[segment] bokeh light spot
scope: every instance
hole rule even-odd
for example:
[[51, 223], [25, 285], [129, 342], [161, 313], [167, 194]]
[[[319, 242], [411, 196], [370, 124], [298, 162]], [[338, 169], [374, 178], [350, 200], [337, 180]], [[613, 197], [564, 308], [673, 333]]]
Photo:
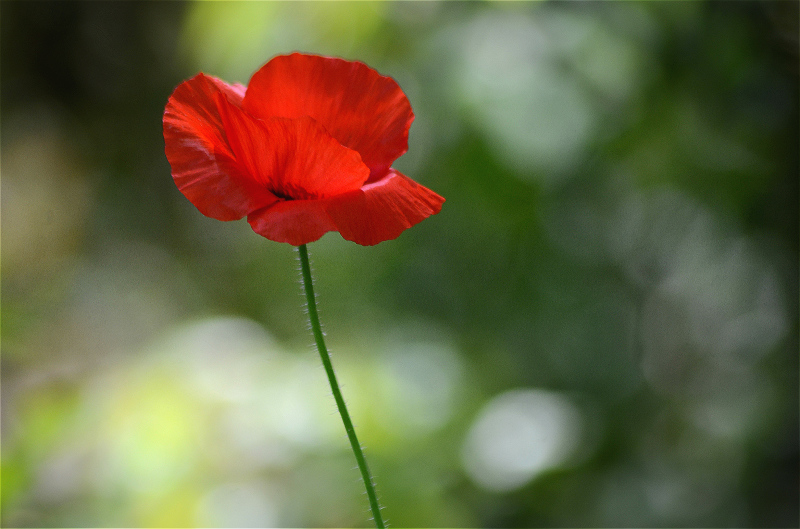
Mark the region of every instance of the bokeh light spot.
[[467, 434], [462, 453], [463, 466], [472, 480], [484, 488], [495, 491], [508, 491], [521, 487], [543, 472], [563, 464], [574, 452], [580, 442], [582, 423], [582, 416], [578, 408], [565, 397], [557, 393], [532, 389], [521, 389], [506, 392], [491, 400], [481, 411]]

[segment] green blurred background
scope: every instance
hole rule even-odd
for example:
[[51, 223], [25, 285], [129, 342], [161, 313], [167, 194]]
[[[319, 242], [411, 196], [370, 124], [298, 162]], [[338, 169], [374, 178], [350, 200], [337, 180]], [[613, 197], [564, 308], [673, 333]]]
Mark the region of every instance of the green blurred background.
[[2, 156], [2, 525], [24, 527], [369, 526], [366, 498], [305, 322], [294, 248], [256, 236], [244, 221], [224, 223], [203, 217], [174, 187], [164, 152], [160, 118], [173, 87], [200, 71], [243, 84], [271, 56], [297, 50], [360, 60], [399, 81], [416, 111], [409, 151], [394, 166], [447, 198], [441, 213], [376, 248], [360, 247], [330, 233], [311, 246], [321, 313], [334, 359], [391, 526], [798, 527], [798, 11], [796, 2], [452, 3], [258, 3], [4, 2], [0, 6]]

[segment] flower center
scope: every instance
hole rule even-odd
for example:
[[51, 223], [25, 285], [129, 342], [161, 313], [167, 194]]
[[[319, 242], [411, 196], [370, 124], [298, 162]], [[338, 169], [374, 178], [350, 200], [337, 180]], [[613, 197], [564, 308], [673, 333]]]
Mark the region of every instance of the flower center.
[[286, 200], [307, 200], [323, 198], [324, 194], [314, 192], [292, 183], [284, 182], [277, 185], [267, 186], [270, 192], [281, 199]]

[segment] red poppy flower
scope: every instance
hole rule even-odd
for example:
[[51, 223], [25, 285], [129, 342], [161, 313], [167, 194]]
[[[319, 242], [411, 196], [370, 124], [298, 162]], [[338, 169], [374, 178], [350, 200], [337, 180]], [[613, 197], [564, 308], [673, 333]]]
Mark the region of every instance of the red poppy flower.
[[201, 73], [178, 86], [168, 100], [163, 120], [165, 149], [177, 187], [204, 215], [221, 220], [234, 220], [246, 217], [255, 232], [269, 239], [298, 246], [317, 240], [328, 231], [338, 231], [344, 238], [366, 246], [398, 237], [401, 232], [440, 210], [445, 199], [390, 167], [394, 160], [407, 151], [408, 130], [414, 117], [409, 101], [395, 81], [358, 62], [296, 53], [273, 58], [252, 76], [249, 85], [231, 84]]

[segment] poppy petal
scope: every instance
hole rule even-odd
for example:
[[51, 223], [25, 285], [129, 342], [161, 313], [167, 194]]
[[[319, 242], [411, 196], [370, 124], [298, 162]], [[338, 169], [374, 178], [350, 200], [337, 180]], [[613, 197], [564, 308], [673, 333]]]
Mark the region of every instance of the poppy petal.
[[229, 144], [236, 160], [253, 178], [276, 195], [287, 200], [321, 198], [359, 189], [369, 176], [369, 169], [362, 162], [358, 153], [341, 145], [310, 117], [294, 119], [283, 118], [255, 119], [220, 95], [217, 97]]
[[295, 53], [290, 55], [275, 57], [254, 74], [249, 83], [242, 106], [251, 115], [263, 119], [274, 117], [298, 118], [304, 116], [312, 117], [343, 145], [358, 152], [371, 172], [370, 181], [383, 177], [394, 160], [408, 150], [408, 130], [414, 118], [410, 103], [401, 89], [392, 78], [383, 76], [363, 63], [347, 61], [340, 59]]
[[216, 98], [220, 97], [233, 107], [241, 104], [245, 89], [241, 84], [229, 85], [216, 78], [201, 73], [193, 78], [180, 84], [169, 98], [163, 118], [165, 152], [172, 169], [172, 174], [178, 188], [204, 215], [220, 220], [235, 220], [278, 199], [250, 178], [235, 162], [227, 141]]
[[374, 245], [380, 242], [397, 238], [403, 231], [430, 216], [439, 212], [445, 199], [434, 192], [392, 169], [379, 181], [365, 185], [357, 192], [344, 194], [328, 201], [327, 210], [335, 226], [343, 238], [365, 246]]
[[270, 240], [287, 243], [297, 246], [315, 241], [328, 232], [337, 229], [325, 208], [326, 199], [322, 200], [291, 200], [279, 202], [271, 206], [257, 211], [249, 215], [247, 220], [255, 232]]

